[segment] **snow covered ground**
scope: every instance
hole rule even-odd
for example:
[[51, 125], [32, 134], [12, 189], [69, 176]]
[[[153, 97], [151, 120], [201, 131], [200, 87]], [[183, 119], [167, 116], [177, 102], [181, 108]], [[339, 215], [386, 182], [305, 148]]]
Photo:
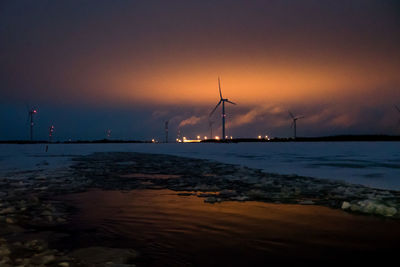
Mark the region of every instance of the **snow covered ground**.
[[49, 151], [45, 152], [45, 144], [25, 145], [18, 145], [4, 144], [0, 145], [0, 177], [9, 172], [43, 169], [48, 171], [70, 165], [72, 156], [89, 154], [95, 152], [138, 152], [166, 154], [195, 158], [211, 159], [227, 163], [239, 164], [254, 168], [262, 169], [268, 172], [287, 174], [295, 174], [314, 177], [341, 180], [373, 187], [396, 190], [400, 190], [400, 142], [318, 142], [314, 143], [250, 143], [228, 144], [94, 144], [53, 144], [49, 146]]

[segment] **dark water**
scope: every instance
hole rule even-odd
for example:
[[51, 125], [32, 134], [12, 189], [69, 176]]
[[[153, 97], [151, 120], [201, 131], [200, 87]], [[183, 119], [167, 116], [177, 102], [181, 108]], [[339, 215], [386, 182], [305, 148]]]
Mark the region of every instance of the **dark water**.
[[175, 192], [167, 190], [136, 190], [126, 193], [115, 191], [94, 191], [62, 197], [80, 209], [74, 216], [70, 227], [74, 233], [70, 239], [62, 241], [64, 246], [79, 247], [98, 245], [117, 247], [129, 247], [138, 250], [141, 254], [136, 264], [141, 266], [275, 266], [300, 263], [333, 264], [348, 262], [361, 263], [375, 261], [382, 263], [392, 258], [396, 258], [400, 236], [400, 223], [396, 221], [348, 214], [338, 210], [315, 206], [281, 205], [256, 202], [228, 202], [217, 204], [205, 204], [202, 199], [194, 196], [177, 196]]

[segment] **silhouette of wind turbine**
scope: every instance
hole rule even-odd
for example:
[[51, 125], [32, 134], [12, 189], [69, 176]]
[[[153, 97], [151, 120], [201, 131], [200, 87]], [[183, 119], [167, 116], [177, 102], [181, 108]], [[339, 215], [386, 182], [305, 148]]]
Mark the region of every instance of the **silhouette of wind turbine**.
[[[395, 109], [400, 113], [400, 108], [396, 105], [394, 105]], [[400, 118], [398, 124], [400, 127]]]
[[54, 124], [53, 126], [52, 124], [49, 128], [49, 143], [52, 143], [52, 140], [53, 134], [55, 130]]
[[226, 118], [225, 109], [225, 102], [235, 105], [237, 104], [233, 102], [232, 102], [227, 99], [224, 99], [222, 95], [220, 83], [220, 77], [218, 77], [218, 86], [219, 88], [220, 100], [216, 106], [210, 114], [209, 116], [211, 117], [212, 115], [221, 103], [222, 103], [222, 139], [225, 140], [225, 116]]
[[37, 109], [33, 108], [32, 107], [29, 111], [28, 109], [28, 115], [30, 123], [30, 141], [33, 141], [33, 129], [34, 125], [33, 116], [37, 113]]
[[106, 135], [107, 139], [110, 139], [112, 132], [112, 130], [111, 129], [107, 129], [106, 131]]
[[210, 139], [213, 139], [213, 129], [212, 128], [214, 121], [209, 120], [210, 135]]
[[294, 139], [296, 139], [297, 135], [297, 120], [305, 117], [303, 116], [299, 116], [295, 117], [289, 110], [289, 114], [293, 121], [291, 125], [291, 129], [293, 126], [294, 130]]
[[165, 121], [165, 142], [168, 143], [168, 133], [169, 129], [168, 128], [169, 120]]

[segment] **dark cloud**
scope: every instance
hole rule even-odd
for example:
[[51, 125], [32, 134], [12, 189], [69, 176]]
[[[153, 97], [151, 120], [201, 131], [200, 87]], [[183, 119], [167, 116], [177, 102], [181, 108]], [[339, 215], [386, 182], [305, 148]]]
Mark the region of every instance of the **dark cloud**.
[[[106, 128], [113, 128], [113, 136], [124, 138], [149, 138], [163, 134], [163, 121], [171, 119], [171, 129], [176, 129], [180, 123], [191, 118], [190, 123], [183, 126], [186, 133], [195, 135], [208, 133], [208, 114], [216, 101], [215, 82], [217, 76], [223, 74], [224, 91], [240, 106], [229, 108], [229, 121], [231, 134], [243, 136], [267, 132], [277, 135], [287, 135], [286, 109], [295, 109], [306, 115], [300, 133], [312, 135], [342, 133], [397, 133], [392, 124], [393, 115], [391, 108], [399, 99], [400, 75], [400, 6], [398, 1], [366, 0], [323, 1], [313, 0], [291, 1], [287, 0], [257, 1], [105, 1], [32, 1], [4, 1], [0, 3], [0, 100], [2, 110], [0, 139], [25, 138], [25, 103], [38, 104], [41, 110], [38, 119], [43, 139], [48, 124], [54, 121], [59, 124], [57, 133], [60, 138], [101, 138]], [[372, 120], [377, 128], [368, 126]]]

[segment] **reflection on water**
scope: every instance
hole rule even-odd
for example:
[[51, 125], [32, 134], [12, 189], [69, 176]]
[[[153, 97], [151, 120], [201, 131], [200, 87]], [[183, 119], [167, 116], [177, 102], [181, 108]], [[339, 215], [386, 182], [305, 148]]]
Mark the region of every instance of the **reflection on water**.
[[118, 247], [132, 247], [142, 253], [138, 266], [242, 266], [290, 263], [304, 261], [340, 261], [349, 256], [357, 262], [361, 259], [365, 260], [372, 256], [385, 259], [396, 249], [400, 234], [400, 222], [369, 217], [351, 215], [338, 210], [315, 206], [281, 205], [256, 202], [226, 202], [218, 204], [205, 204], [202, 199], [195, 196], [177, 196], [175, 192], [167, 190], [136, 190], [126, 193], [115, 191], [94, 191], [62, 197], [80, 209], [74, 216], [71, 227], [78, 233], [69, 240], [75, 246], [87, 246], [97, 244]]

